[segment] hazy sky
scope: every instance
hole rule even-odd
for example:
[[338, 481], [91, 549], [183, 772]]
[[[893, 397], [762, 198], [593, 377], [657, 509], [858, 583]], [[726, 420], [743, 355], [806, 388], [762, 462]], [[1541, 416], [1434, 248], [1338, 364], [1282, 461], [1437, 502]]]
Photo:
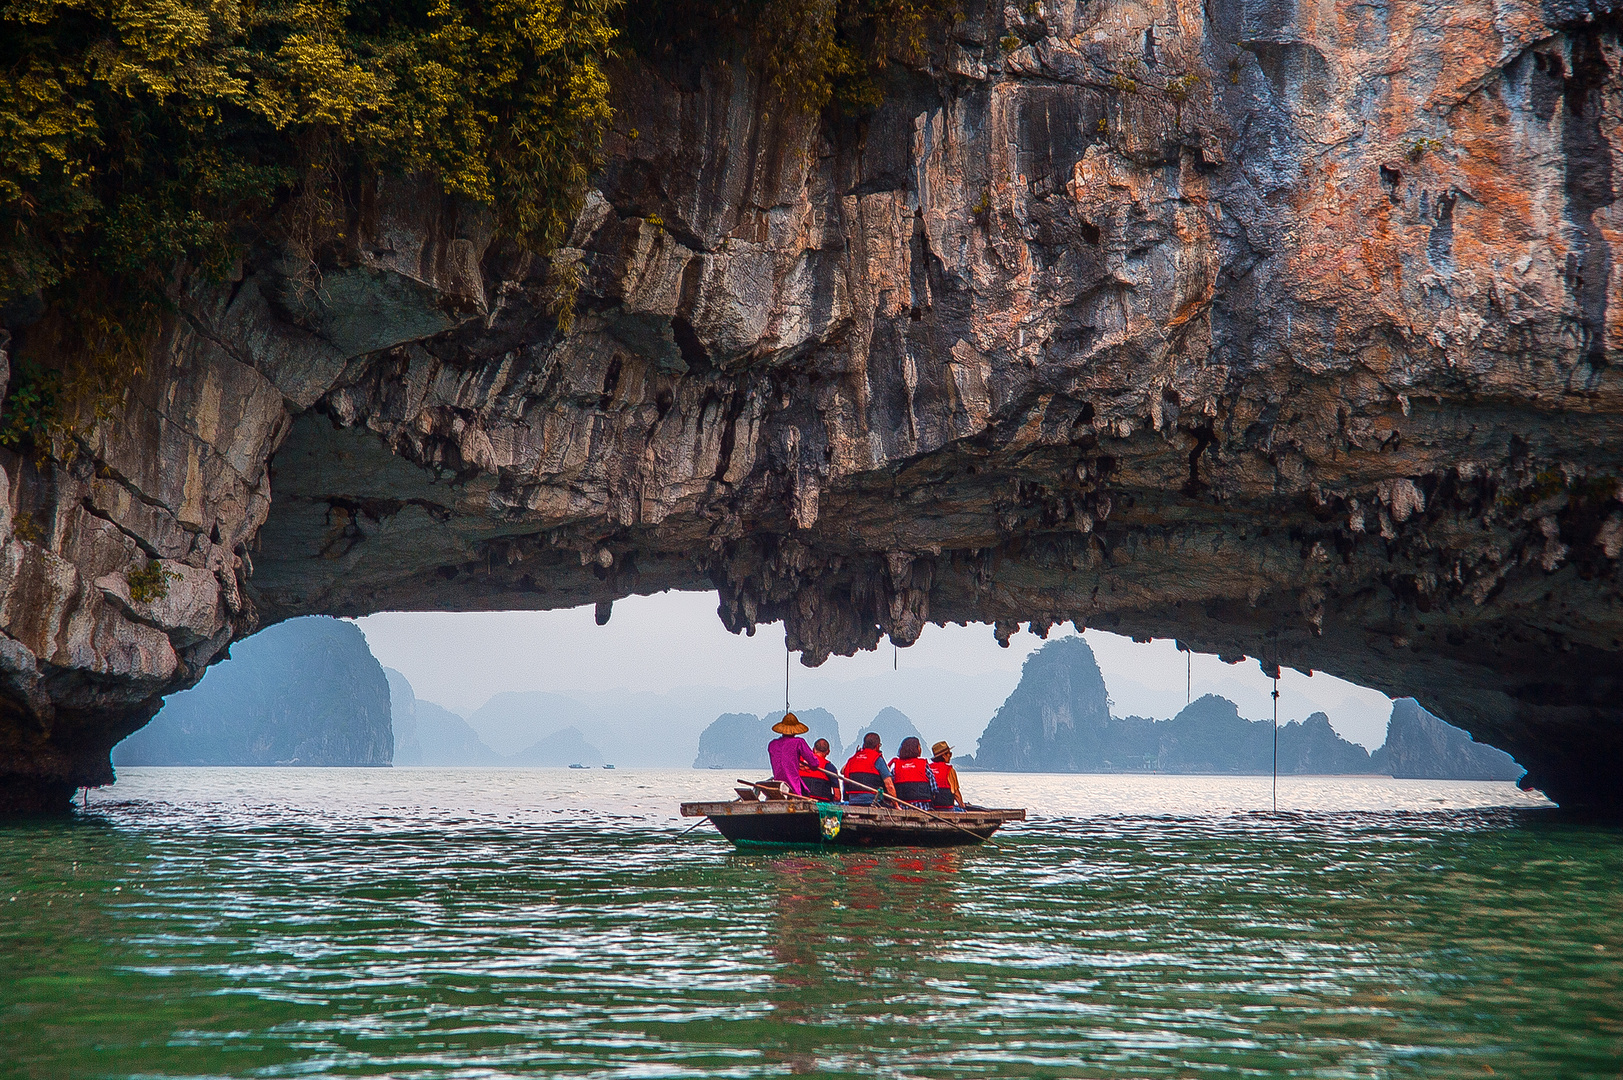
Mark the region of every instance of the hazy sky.
[[[609, 625], [597, 627], [591, 607], [545, 612], [442, 613], [384, 613], [357, 620], [378, 660], [406, 674], [418, 696], [467, 715], [497, 692], [541, 689], [563, 693], [610, 689], [660, 692], [692, 686], [744, 687], [781, 684], [785, 662], [782, 625], [761, 626], [753, 637], [727, 633], [717, 617], [714, 593], [671, 593], [616, 601]], [[1186, 659], [1168, 639], [1141, 645], [1116, 635], [1090, 629], [1085, 635], [1099, 662], [1117, 715], [1171, 716], [1186, 703]], [[1310, 678], [1287, 669], [1281, 679], [1280, 722], [1323, 709], [1341, 735], [1372, 749], [1382, 742], [1391, 702], [1382, 694], [1321, 673]], [[894, 658], [903, 667], [969, 674], [1004, 672], [1011, 689], [1026, 656], [1043, 642], [1022, 631], [1006, 650], [996, 645], [990, 625], [927, 627], [918, 642]], [[1265, 720], [1271, 713], [1270, 684], [1254, 661], [1228, 666], [1213, 656], [1196, 654], [1192, 663], [1193, 696], [1213, 691], [1234, 700], [1246, 717]], [[800, 706], [816, 705], [820, 686], [876, 676], [892, 671], [893, 649], [887, 642], [876, 652], [833, 658], [815, 670], [792, 664], [793, 701]], [[839, 717], [850, 733], [872, 717]], [[761, 713], [782, 704], [761, 703]], [[907, 712], [907, 702], [890, 702]]]

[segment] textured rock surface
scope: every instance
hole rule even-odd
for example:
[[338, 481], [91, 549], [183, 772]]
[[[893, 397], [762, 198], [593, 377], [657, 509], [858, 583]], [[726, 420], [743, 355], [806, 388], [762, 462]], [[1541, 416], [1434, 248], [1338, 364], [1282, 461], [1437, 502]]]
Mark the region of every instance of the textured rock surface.
[[[1110, 763], [1102, 759], [1099, 750], [1109, 741], [1113, 724], [1106, 687], [1091, 648], [1079, 636], [1049, 642], [1026, 659], [1019, 684], [988, 724], [979, 741], [975, 755], [976, 767], [1004, 771], [1077, 771], [1089, 768], [1110, 768]], [[1154, 747], [1131, 747], [1132, 765], [1142, 765], [1144, 754]]]
[[[311, 295], [252, 260], [228, 289], [198, 289], [153, 352], [117, 423], [99, 425], [69, 466], [0, 455], [8, 496], [0, 525], [0, 740], [6, 801], [34, 805], [108, 778], [105, 750], [255, 622], [314, 612], [560, 606], [673, 587], [717, 589], [730, 628], [782, 618], [807, 661], [916, 635], [927, 621], [1078, 622], [1345, 676], [1422, 703], [1527, 764], [1530, 781], [1566, 803], [1623, 807], [1623, 660], [1620, 317], [1615, 165], [1623, 114], [1617, 22], [1602, 3], [1402, 0], [1381, 6], [1265, 0], [1102, 0], [981, 7], [932, 46], [928, 64], [894, 68], [883, 107], [859, 121], [822, 121], [778, 106], [737, 66], [615, 72], [618, 114], [603, 173], [561, 258], [580, 272], [579, 319], [563, 337], [547, 314], [544, 265], [490, 241], [489, 222], [416, 185], [383, 184], [354, 223], [351, 260]], [[152, 556], [202, 572], [184, 613], [138, 612], [99, 583]]]
[[282, 623], [234, 647], [230, 661], [212, 669], [197, 686], [169, 699], [153, 721], [117, 746], [113, 759], [120, 765], [253, 766], [390, 766], [394, 752], [390, 687], [382, 667], [372, 655], [362, 632], [355, 625], [328, 618], [308, 618]]

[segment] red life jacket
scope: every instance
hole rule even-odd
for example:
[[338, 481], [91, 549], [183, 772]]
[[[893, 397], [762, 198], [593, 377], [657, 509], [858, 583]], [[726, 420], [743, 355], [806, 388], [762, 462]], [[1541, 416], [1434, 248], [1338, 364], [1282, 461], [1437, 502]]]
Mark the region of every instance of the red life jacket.
[[929, 767], [932, 775], [936, 782], [936, 791], [932, 804], [934, 808], [949, 808], [956, 805], [952, 787], [953, 766], [947, 762], [931, 762]]
[[[822, 801], [833, 801], [835, 794], [834, 781], [829, 774], [821, 769], [801, 763], [799, 770], [802, 784], [806, 795]], [[813, 749], [812, 753], [823, 768], [828, 768], [829, 764], [827, 756]]]
[[[881, 751], [872, 749], [859, 749], [847, 762], [843, 771], [846, 777], [869, 788], [883, 791], [883, 778], [875, 765], [882, 759]], [[868, 793], [863, 789], [851, 788], [847, 791], [848, 797]]]
[[927, 804], [932, 803], [936, 787], [927, 761], [921, 757], [892, 759], [891, 764], [898, 799], [902, 801]]

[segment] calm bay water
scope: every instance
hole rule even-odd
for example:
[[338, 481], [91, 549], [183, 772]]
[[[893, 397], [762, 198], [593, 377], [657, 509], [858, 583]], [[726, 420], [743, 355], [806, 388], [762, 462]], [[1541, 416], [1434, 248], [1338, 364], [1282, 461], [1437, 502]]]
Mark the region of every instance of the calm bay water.
[[731, 774], [639, 771], [280, 770], [129, 770], [74, 821], [0, 825], [0, 1076], [757, 1077], [795, 1074], [900, 1077], [1175, 1077], [1257, 1075], [1344, 1077], [1623, 1076], [1623, 831], [1566, 822], [1508, 784], [1406, 782], [1369, 778], [1281, 779], [1279, 815], [1268, 814], [1268, 778], [965, 776], [969, 796], [980, 803], [1030, 806], [1034, 819], [999, 834], [995, 850], [736, 854], [708, 827], [680, 836], [679, 800], [727, 796]]

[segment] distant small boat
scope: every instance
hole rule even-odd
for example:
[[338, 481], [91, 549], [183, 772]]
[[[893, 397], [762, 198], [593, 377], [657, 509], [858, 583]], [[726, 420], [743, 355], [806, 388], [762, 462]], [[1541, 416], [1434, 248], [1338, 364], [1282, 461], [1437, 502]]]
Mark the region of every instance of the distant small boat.
[[587, 767], [585, 765], [578, 763], [573, 763], [568, 766], [568, 768], [573, 769], [584, 769]]
[[778, 846], [888, 847], [893, 846], [937, 847], [975, 844], [990, 838], [1004, 822], [1025, 820], [1025, 809], [992, 809], [938, 813], [934, 818], [912, 810], [812, 803], [804, 800], [769, 799], [764, 801], [741, 798], [735, 801], [682, 803], [681, 815], [708, 817], [722, 835], [739, 847]]
[[605, 764], [601, 767], [606, 770], [615, 770], [615, 765], [611, 764]]

